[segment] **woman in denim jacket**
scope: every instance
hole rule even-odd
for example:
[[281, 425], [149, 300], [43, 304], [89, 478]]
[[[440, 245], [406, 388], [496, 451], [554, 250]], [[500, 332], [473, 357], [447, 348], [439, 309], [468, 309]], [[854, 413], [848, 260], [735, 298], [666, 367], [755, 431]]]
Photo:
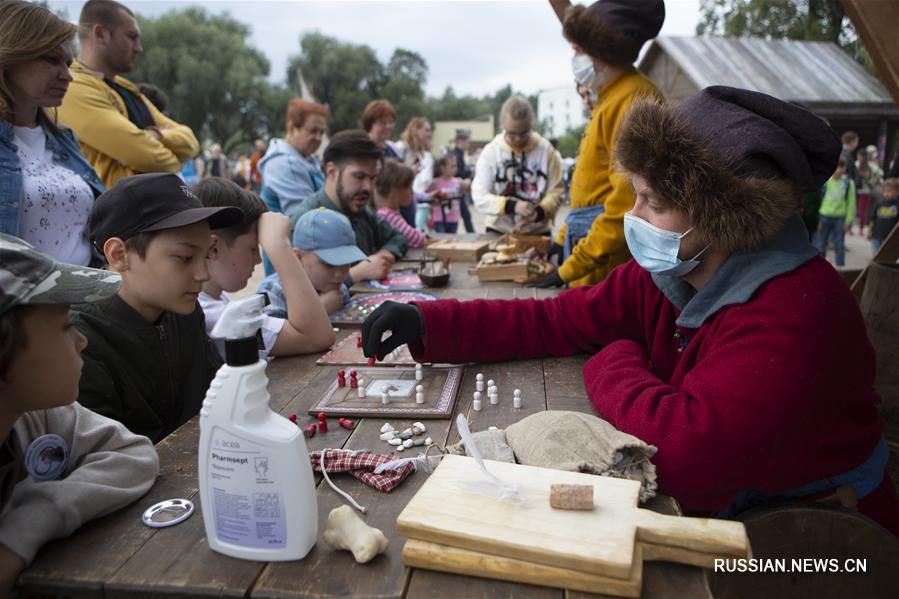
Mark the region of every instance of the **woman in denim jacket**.
[[59, 106], [71, 80], [68, 67], [72, 60], [71, 43], [77, 28], [40, 6], [21, 1], [5, 1], [0, 6], [0, 41], [7, 50], [0, 57], [0, 232], [18, 236], [60, 261], [85, 265], [94, 262], [94, 254], [84, 234], [85, 225], [94, 200], [105, 188], [83, 155], [72, 132], [59, 126], [44, 110]]

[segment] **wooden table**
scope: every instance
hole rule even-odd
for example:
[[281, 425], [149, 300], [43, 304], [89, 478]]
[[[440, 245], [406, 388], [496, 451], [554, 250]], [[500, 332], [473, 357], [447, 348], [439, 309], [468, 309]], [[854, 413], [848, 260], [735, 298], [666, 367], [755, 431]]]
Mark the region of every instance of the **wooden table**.
[[[318, 596], [464, 598], [483, 597], [572, 598], [589, 596], [582, 593], [406, 568], [400, 557], [404, 539], [395, 532], [396, 517], [424, 481], [426, 474], [414, 473], [390, 494], [381, 494], [348, 476], [337, 476], [337, 484], [370, 509], [365, 522], [382, 530], [391, 541], [387, 552], [366, 565], [357, 565], [347, 551], [336, 551], [320, 540], [304, 561], [269, 563], [233, 559], [211, 551], [206, 541], [198, 492], [197, 454], [200, 420], [196, 417], [157, 445], [162, 471], [151, 491], [134, 505], [84, 526], [69, 538], [48, 544], [20, 578], [19, 589], [26, 593], [113, 597], [174, 596], [213, 596], [265, 598]], [[483, 430], [492, 425], [503, 427], [545, 408], [594, 412], [584, 392], [581, 371], [586, 355], [489, 364], [466, 369], [454, 413], [466, 413], [473, 430]], [[312, 420], [305, 412], [334, 379], [337, 368], [316, 366], [317, 355], [274, 360], [268, 368], [272, 409], [284, 415], [298, 413], [301, 426]], [[643, 597], [711, 597], [705, 572], [699, 568], [653, 561], [644, 567]], [[510, 283], [481, 284], [466, 272], [469, 265], [453, 264], [450, 287], [437, 291], [437, 295], [465, 300], [479, 298], [542, 298], [554, 295], [559, 290], [533, 290]], [[381, 449], [385, 446], [378, 438], [383, 419], [365, 419], [350, 432], [337, 426], [308, 440], [309, 451], [325, 448]], [[192, 498], [198, 511], [184, 523], [165, 529], [149, 529], [140, 522], [140, 514], [154, 502], [172, 498]], [[478, 370], [496, 381], [501, 388], [521, 388], [525, 394], [523, 408], [515, 411], [508, 400], [494, 409], [475, 412], [470, 407]], [[318, 486], [319, 531], [323, 531], [328, 512], [344, 503], [325, 483]], [[428, 434], [439, 444], [458, 441], [450, 420], [428, 420]], [[662, 496], [649, 503], [649, 508], [665, 513], [680, 513], [675, 500]]]

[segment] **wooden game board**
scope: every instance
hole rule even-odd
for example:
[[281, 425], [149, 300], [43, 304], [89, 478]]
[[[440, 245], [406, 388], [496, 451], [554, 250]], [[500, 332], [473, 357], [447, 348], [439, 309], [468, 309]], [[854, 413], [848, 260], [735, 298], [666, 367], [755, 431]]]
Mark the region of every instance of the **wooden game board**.
[[[368, 359], [364, 356], [362, 348], [358, 346], [358, 341], [361, 337], [361, 332], [354, 332], [339, 341], [325, 354], [316, 361], [317, 365], [340, 365], [363, 366], [368, 365]], [[414, 366], [415, 362], [406, 345], [402, 345], [396, 359], [388, 354], [384, 360], [377, 362], [377, 366]]]
[[[309, 411], [310, 415], [324, 412], [329, 416], [403, 418], [410, 419], [447, 418], [451, 416], [461, 381], [463, 369], [458, 367], [445, 368], [425, 367], [421, 383], [415, 382], [415, 368], [392, 368], [363, 368], [355, 369], [364, 381], [364, 386], [371, 389], [367, 398], [358, 398], [356, 389], [351, 389], [348, 382], [346, 387], [338, 387], [336, 371], [333, 382], [318, 401], [313, 404]], [[404, 394], [402, 388], [395, 392], [403, 396], [391, 396], [391, 403], [387, 405], [381, 403], [380, 388], [386, 381], [393, 381], [408, 389]], [[415, 404], [415, 384], [424, 386], [425, 404]], [[346, 378], [349, 382], [349, 370]]]
[[351, 292], [372, 293], [390, 291], [414, 291], [426, 288], [426, 286], [421, 280], [416, 272], [411, 270], [391, 272], [386, 279], [365, 281], [352, 285]]
[[383, 302], [389, 300], [401, 303], [409, 303], [413, 301], [430, 301], [438, 298], [432, 294], [413, 291], [393, 291], [384, 293], [368, 294], [362, 294], [353, 298], [344, 309], [330, 316], [331, 322], [336, 325], [353, 326], [360, 326], [367, 316], [377, 308]]

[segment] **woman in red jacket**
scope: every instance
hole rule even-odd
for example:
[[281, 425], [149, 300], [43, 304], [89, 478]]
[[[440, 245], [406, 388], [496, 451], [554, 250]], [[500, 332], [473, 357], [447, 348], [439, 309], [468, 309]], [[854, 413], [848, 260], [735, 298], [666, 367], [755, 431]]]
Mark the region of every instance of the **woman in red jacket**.
[[814, 251], [797, 212], [803, 190], [818, 189], [835, 169], [841, 145], [833, 130], [810, 112], [766, 95], [727, 87], [707, 88], [674, 110], [649, 99], [634, 104], [622, 126], [615, 158], [630, 177], [637, 201], [625, 218], [626, 240], [635, 259], [617, 268], [599, 285], [574, 289], [548, 300], [448, 300], [406, 305], [387, 303], [368, 317], [363, 328], [365, 355], [379, 357], [406, 342], [417, 360], [427, 362], [479, 362], [591, 353], [583, 372], [587, 394], [601, 416], [620, 429], [655, 445], [660, 487], [690, 509], [728, 517], [760, 504], [825, 493], [847, 484], [855, 490], [860, 510], [899, 536], [899, 501], [885, 468], [888, 457], [874, 384], [874, 356], [859, 309], [840, 275]]

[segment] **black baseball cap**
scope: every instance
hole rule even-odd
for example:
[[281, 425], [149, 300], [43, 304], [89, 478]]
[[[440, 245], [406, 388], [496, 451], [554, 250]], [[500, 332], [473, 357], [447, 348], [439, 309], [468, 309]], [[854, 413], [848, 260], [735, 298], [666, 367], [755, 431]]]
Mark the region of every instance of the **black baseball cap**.
[[238, 207], [206, 208], [196, 195], [192, 193], [186, 183], [176, 175], [168, 173], [149, 173], [122, 178], [113, 188], [106, 191], [97, 198], [88, 219], [87, 228], [88, 239], [101, 254], [105, 242], [114, 236], [126, 241], [137, 234], [181, 227], [207, 220], [212, 230], [240, 224], [244, 218], [244, 212]]

